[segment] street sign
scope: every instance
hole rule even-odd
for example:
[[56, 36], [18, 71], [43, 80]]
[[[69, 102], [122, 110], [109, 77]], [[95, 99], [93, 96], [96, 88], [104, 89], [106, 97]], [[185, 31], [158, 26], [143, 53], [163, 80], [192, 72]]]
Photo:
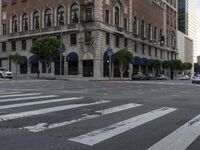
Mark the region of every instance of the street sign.
[[109, 47], [107, 48], [108, 56], [112, 56], [113, 55], [113, 51], [112, 48]]
[[63, 48], [58, 48], [58, 51], [62, 53], [63, 52], [66, 50]]

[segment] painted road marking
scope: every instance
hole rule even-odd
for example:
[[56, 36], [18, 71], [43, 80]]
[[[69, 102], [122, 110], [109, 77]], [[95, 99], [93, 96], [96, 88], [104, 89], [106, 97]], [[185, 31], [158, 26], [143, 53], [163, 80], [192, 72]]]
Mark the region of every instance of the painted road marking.
[[18, 98], [4, 99], [0, 100], [0, 103], [5, 102], [13, 102], [17, 101], [30, 100], [38, 99], [49, 98], [54, 98], [59, 96], [56, 95], [49, 95], [45, 96], [41, 96], [27, 97]]
[[9, 95], [0, 95], [0, 98], [12, 97], [16, 97], [27, 96], [40, 95], [42, 93], [32, 93], [28, 94], [23, 94]]
[[70, 98], [66, 98], [56, 99], [48, 100], [33, 102], [29, 102], [17, 104], [13, 104], [9, 105], [0, 106], [0, 110], [5, 109], [15, 108], [19, 107], [28, 106], [34, 105], [45, 104], [59, 102], [68, 101], [82, 99], [85, 97], [72, 97]]
[[36, 124], [38, 125], [23, 127], [19, 129], [23, 129], [33, 132], [39, 132], [55, 128], [64, 126], [79, 122], [87, 120], [92, 119], [106, 115], [108, 115], [114, 113], [115, 113], [129, 109], [141, 106], [143, 105], [141, 104], [129, 103], [131, 104], [127, 104], [118, 106], [103, 110], [95, 111], [93, 115], [83, 114], [81, 115], [85, 117], [83, 117], [69, 121], [68, 121], [57, 123], [50, 124], [46, 123], [42, 123]]
[[148, 149], [146, 150], [183, 150], [187, 149], [192, 142], [197, 138], [199, 137], [200, 133], [200, 115], [198, 115], [198, 116], [188, 122], [184, 125], [179, 128], [172, 133], [168, 135], [168, 136], [164, 138], [160, 141]]
[[13, 94], [18, 94], [23, 92], [0, 92], [0, 95], [4, 95]]
[[111, 125], [107, 127], [90, 132], [70, 139], [69, 140], [87, 145], [92, 146], [101, 142], [108, 139], [123, 133], [127, 131], [151, 121], [168, 114], [178, 109], [165, 107], [160, 109], [159, 109], [143, 114], [118, 123]]
[[110, 102], [110, 101], [101, 100], [101, 101], [90, 103], [75, 104], [65, 105], [61, 106], [53, 107], [42, 109], [31, 111], [16, 113], [12, 114], [0, 115], [0, 122], [3, 121], [12, 120], [22, 118], [33, 116], [45, 114], [55, 112], [71, 109], [76, 108], [87, 106], [102, 104]]

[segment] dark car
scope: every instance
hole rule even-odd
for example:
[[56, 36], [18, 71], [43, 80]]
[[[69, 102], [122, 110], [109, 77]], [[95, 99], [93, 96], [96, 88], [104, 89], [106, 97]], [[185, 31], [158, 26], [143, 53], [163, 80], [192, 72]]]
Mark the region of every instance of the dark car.
[[146, 79], [147, 80], [156, 80], [156, 77], [151, 73], [147, 73], [146, 75], [145, 73]]
[[143, 73], [139, 72], [135, 74], [132, 74], [132, 80], [146, 80], [146, 77]]

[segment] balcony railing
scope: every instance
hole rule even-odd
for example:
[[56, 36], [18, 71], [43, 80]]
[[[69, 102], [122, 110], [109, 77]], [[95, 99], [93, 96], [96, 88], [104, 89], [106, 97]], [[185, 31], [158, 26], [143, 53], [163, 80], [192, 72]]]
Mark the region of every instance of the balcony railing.
[[63, 31], [63, 32], [70, 31], [74, 31], [79, 30], [79, 24], [68, 24], [70, 25], [63, 26], [59, 26], [48, 28], [42, 28], [34, 30], [23, 31], [14, 33], [10, 33], [6, 35], [2, 35], [0, 38], [13, 37], [13, 38], [17, 37], [21, 37], [29, 35], [29, 36], [39, 34], [48, 34], [55, 33]]

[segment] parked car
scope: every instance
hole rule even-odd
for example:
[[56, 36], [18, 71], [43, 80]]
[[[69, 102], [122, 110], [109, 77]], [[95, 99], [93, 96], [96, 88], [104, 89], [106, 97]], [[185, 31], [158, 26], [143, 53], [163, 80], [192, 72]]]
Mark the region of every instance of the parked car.
[[189, 80], [190, 79], [188, 75], [180, 75], [180, 80]]
[[156, 76], [156, 80], [167, 80], [168, 78], [163, 74], [159, 74], [161, 75]]
[[195, 76], [194, 76], [192, 80], [192, 83], [195, 83], [200, 84], [200, 74], [199, 74]]
[[133, 72], [132, 76], [132, 80], [146, 80], [146, 77], [143, 73], [139, 72], [135, 74]]
[[9, 71], [5, 68], [0, 68], [0, 78], [7, 78], [12, 79], [13, 77], [13, 73], [10, 71]]
[[156, 80], [156, 77], [151, 73], [147, 73], [146, 75], [145, 73], [146, 79], [147, 80]]

